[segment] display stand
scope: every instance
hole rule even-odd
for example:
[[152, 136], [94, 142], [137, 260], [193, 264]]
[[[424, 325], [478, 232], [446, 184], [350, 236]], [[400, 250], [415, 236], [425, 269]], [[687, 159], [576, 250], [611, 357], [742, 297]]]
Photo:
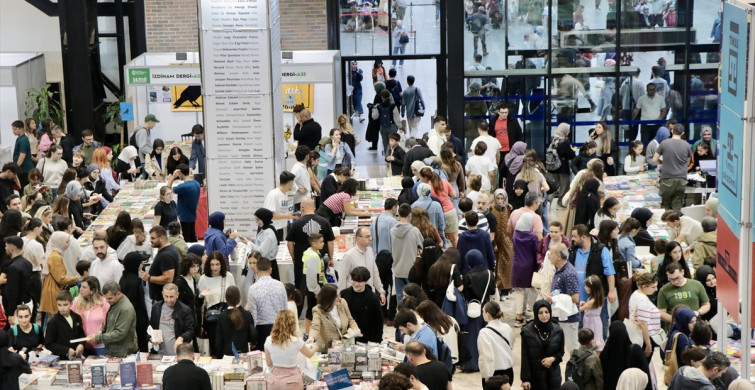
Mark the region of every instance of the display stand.
[[[186, 99], [186, 94], [181, 98], [181, 93], [189, 86], [197, 87], [201, 86], [199, 59], [198, 53], [145, 53], [135, 58], [124, 67], [125, 93], [126, 102], [133, 102], [133, 114], [134, 120], [129, 122], [129, 135], [142, 124], [144, 117], [149, 114], [155, 115], [160, 121], [152, 131], [152, 140], [159, 138], [168, 141], [181, 141], [183, 134], [190, 133], [192, 126], [203, 123], [201, 97], [193, 100]], [[174, 104], [181, 99], [184, 103], [177, 109]], [[196, 108], [192, 101], [200, 105]], [[129, 142], [124, 138], [123, 143]]]
[[[284, 52], [281, 68], [282, 74], [284, 112], [292, 112], [293, 104], [303, 103], [312, 113], [313, 119], [320, 124], [323, 130], [323, 136], [327, 135], [330, 129], [338, 127], [336, 120], [342, 112], [343, 97], [342, 88], [342, 71], [340, 65], [340, 51], [334, 50], [326, 51], [300, 51]], [[284, 114], [284, 125], [290, 125], [292, 130], [296, 123], [293, 114]]]
[[23, 120], [25, 116], [27, 90], [31, 88], [39, 89], [44, 87], [46, 83], [46, 75], [44, 55], [40, 53], [0, 53], [0, 102], [0, 123], [4, 124], [0, 128], [0, 163], [10, 162], [12, 158], [11, 154], [16, 137], [12, 134], [10, 123], [16, 120]]
[[[199, 5], [200, 46], [203, 90], [205, 99], [204, 113], [206, 132], [208, 199], [208, 212], [223, 211], [226, 215], [225, 226], [234, 228], [244, 235], [253, 235], [257, 230], [257, 225], [252, 215], [255, 210], [262, 205], [266, 194], [276, 186], [278, 175], [284, 168], [285, 151], [283, 138], [281, 86], [279, 13], [277, 0], [200, 0]], [[293, 206], [292, 201], [288, 200], [290, 210]]]
[[741, 374], [744, 378], [752, 379], [749, 355], [755, 309], [753, 305], [753, 255], [755, 251], [755, 237], [753, 230], [754, 193], [755, 159], [755, 94], [751, 86], [755, 77], [755, 63], [751, 59], [755, 53], [755, 23], [751, 23], [754, 6], [737, 0], [730, 0], [723, 5], [723, 33], [721, 57], [719, 135], [721, 150], [718, 156], [719, 204], [717, 256], [718, 298], [730, 314], [742, 327], [741, 343], [742, 347]]

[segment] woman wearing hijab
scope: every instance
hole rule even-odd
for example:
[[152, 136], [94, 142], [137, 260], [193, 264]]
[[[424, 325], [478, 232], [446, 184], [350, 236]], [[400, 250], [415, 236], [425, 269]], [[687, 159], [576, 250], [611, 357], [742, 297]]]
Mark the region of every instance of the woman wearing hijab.
[[508, 294], [512, 287], [513, 247], [513, 243], [507, 232], [507, 227], [510, 215], [513, 210], [512, 206], [508, 202], [508, 196], [505, 190], [499, 188], [494, 193], [494, 203], [490, 210], [497, 222], [497, 225], [494, 238], [494, 248], [496, 256], [496, 275], [497, 287]]
[[598, 192], [601, 183], [598, 179], [592, 178], [585, 182], [577, 198], [577, 200], [575, 212], [574, 225], [583, 224], [587, 226], [589, 231], [590, 230], [594, 229], [594, 218], [596, 213], [600, 208], [600, 196]]
[[510, 194], [513, 190], [513, 185], [516, 176], [520, 171], [523, 161], [525, 152], [527, 148], [527, 144], [521, 141], [517, 141], [512, 147], [510, 151], [503, 160], [508, 170], [508, 174], [506, 180], [506, 189]]
[[403, 204], [405, 203], [409, 204], [413, 204], [418, 198], [413, 188], [415, 183], [413, 177], [403, 177], [401, 183], [402, 189], [398, 197], [399, 204]]
[[272, 266], [272, 277], [277, 280], [280, 280], [276, 257], [277, 255], [279, 242], [276, 235], [276, 229], [272, 224], [273, 212], [264, 208], [258, 208], [254, 214], [258, 229], [255, 238], [247, 244], [247, 253], [254, 251], [260, 252], [262, 256], [271, 260]]
[[23, 374], [31, 374], [32, 370], [24, 357], [17, 353], [12, 352], [8, 349], [10, 345], [10, 337], [4, 330], [0, 330], [0, 387], [4, 390], [19, 390], [19, 377]]
[[441, 234], [444, 232], [446, 226], [445, 217], [442, 206], [439, 202], [432, 199], [431, 194], [432, 189], [430, 185], [431, 184], [420, 182], [417, 187], [418, 200], [411, 204], [412, 209], [418, 207], [427, 211], [430, 223], [434, 225]]
[[694, 312], [694, 311], [687, 307], [679, 307], [674, 312], [674, 320], [669, 332], [667, 342], [664, 350], [661, 356], [665, 365], [666, 359], [666, 352], [670, 351], [673, 347], [674, 339], [677, 338], [675, 353], [676, 353], [677, 361], [680, 367], [682, 364], [682, 355], [683, 351], [692, 346], [694, 343], [690, 336], [695, 324], [697, 321], [697, 317]]
[[718, 212], [719, 201], [718, 198], [716, 198], [710, 197], [705, 203], [705, 210], [707, 215], [714, 218], [717, 218]]
[[533, 302], [536, 295], [536, 291], [531, 285], [532, 275], [539, 269], [536, 256], [537, 250], [538, 238], [532, 231], [534, 217], [534, 213], [524, 213], [519, 219], [516, 224], [513, 236], [513, 247], [512, 286], [514, 290], [516, 321], [515, 325], [519, 327], [523, 325], [524, 321], [523, 314], [529, 302]]
[[[479, 302], [482, 307], [490, 300], [490, 296], [494, 294], [495, 288], [495, 275], [487, 269], [487, 262], [484, 258], [483, 253], [476, 249], [472, 249], [465, 255], [466, 263], [472, 268], [462, 277], [463, 287], [463, 293], [468, 303], [474, 300]], [[479, 371], [479, 353], [477, 349], [477, 340], [480, 330], [484, 324], [484, 320], [482, 315], [476, 318], [469, 318], [466, 327], [465, 344], [469, 355], [469, 359], [464, 366], [464, 370], [468, 372], [474, 372]]]
[[136, 147], [129, 145], [122, 150], [118, 156], [118, 159], [116, 167], [116, 171], [119, 175], [121, 181], [127, 180], [132, 182], [136, 180], [139, 176], [141, 168], [141, 162], [139, 161], [138, 154]]
[[702, 319], [710, 322], [717, 313], [717, 301], [716, 290], [717, 282], [715, 270], [711, 267], [707, 265], [701, 265], [696, 272], [694, 278], [700, 282], [704, 287], [710, 302], [710, 310], [700, 317]]
[[524, 199], [528, 191], [528, 186], [526, 181], [522, 180], [516, 180], [513, 185], [512, 190], [510, 193], [507, 190], [509, 201], [510, 206], [511, 204], [511, 210], [513, 211], [525, 206]]
[[209, 227], [205, 233], [204, 240], [206, 251], [208, 255], [214, 251], [220, 251], [227, 258], [230, 256], [237, 244], [236, 242], [237, 232], [233, 230], [227, 237], [224, 230], [225, 213], [218, 211], [211, 213], [208, 219]]
[[[90, 222], [85, 218], [81, 199], [84, 197], [84, 190], [82, 184], [76, 180], [72, 180], [66, 186], [65, 194], [69, 199], [69, 212], [73, 219], [75, 225], [83, 230], [87, 228]], [[87, 214], [90, 218], [91, 218], [91, 214]]]
[[431, 289], [428, 283], [428, 278], [429, 270], [440, 257], [443, 253], [442, 249], [433, 238], [425, 238], [423, 242], [423, 249], [421, 255], [418, 257], [409, 273], [408, 277], [409, 283], [415, 283], [421, 286], [425, 294], [431, 294]]
[[619, 378], [624, 371], [630, 368], [639, 368], [647, 377], [649, 374], [649, 370], [648, 362], [641, 347], [631, 342], [624, 323], [619, 321], [614, 321], [609, 328], [609, 336], [606, 341], [603, 350], [600, 355], [601, 364], [603, 369], [604, 389], [617, 389]]
[[660, 169], [660, 165], [656, 166], [653, 162], [653, 157], [660, 143], [671, 136], [669, 129], [665, 126], [661, 126], [658, 130], [654, 139], [649, 142], [646, 148], [646, 160], [648, 165], [648, 169]]
[[648, 375], [640, 369], [636, 368], [631, 368], [624, 371], [620, 376], [618, 382], [617, 389], [626, 390], [644, 390], [648, 385]]
[[561, 166], [557, 169], [550, 172], [555, 175], [559, 182], [559, 197], [567, 191], [570, 183], [570, 161], [577, 156], [572, 148], [569, 135], [570, 133], [570, 125], [566, 123], [560, 123], [556, 130], [551, 143], [551, 147], [555, 149], [561, 162]]
[[56, 231], [51, 236], [46, 249], [46, 254], [47, 262], [43, 266], [43, 272], [44, 276], [42, 286], [42, 291], [39, 310], [40, 311], [50, 316], [57, 314], [56, 294], [64, 287], [76, 283], [81, 277], [66, 276], [66, 267], [63, 259], [63, 255], [70, 243], [69, 238], [69, 234], [61, 231]]
[[552, 321], [552, 311], [550, 303], [545, 300], [539, 300], [534, 303], [533, 308], [534, 319], [526, 324], [521, 331], [521, 376], [523, 390], [552, 390], [559, 389], [562, 381], [560, 366], [564, 353], [564, 336], [563, 331], [556, 322]]
[[112, 194], [106, 190], [106, 184], [100, 177], [100, 168], [95, 164], [90, 164], [87, 168], [89, 173], [88, 180], [83, 183], [85, 189], [91, 193], [101, 194], [100, 201], [96, 205], [97, 214], [106, 208], [113, 200]]
[[634, 237], [635, 245], [638, 246], [647, 246], [650, 248], [650, 252], [655, 255], [657, 254], [654, 247], [655, 241], [653, 237], [649, 233], [647, 229], [652, 223], [653, 215], [652, 211], [650, 209], [643, 207], [633, 209], [630, 217], [637, 219], [640, 223], [640, 229]]

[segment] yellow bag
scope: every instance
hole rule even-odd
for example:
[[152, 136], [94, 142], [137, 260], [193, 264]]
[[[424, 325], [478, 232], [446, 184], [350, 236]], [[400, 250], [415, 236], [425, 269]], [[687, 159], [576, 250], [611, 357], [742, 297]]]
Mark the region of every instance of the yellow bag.
[[666, 386], [669, 386], [673, 376], [679, 370], [679, 365], [676, 354], [676, 350], [679, 337], [681, 333], [677, 333], [674, 337], [671, 349], [665, 352], [666, 353], [665, 357], [664, 378], [664, 382]]

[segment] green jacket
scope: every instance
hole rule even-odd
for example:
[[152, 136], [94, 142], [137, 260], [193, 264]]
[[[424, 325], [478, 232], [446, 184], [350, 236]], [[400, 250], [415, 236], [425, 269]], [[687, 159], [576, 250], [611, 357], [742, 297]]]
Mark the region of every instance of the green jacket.
[[130, 354], [136, 353], [138, 349], [136, 329], [136, 313], [134, 307], [126, 296], [122, 296], [118, 302], [110, 307], [102, 331], [95, 336], [95, 343], [105, 343], [105, 349], [108, 356], [124, 357]]
[[181, 238], [177, 237], [169, 237], [168, 239], [170, 243], [171, 244], [175, 246], [179, 252], [179, 256], [180, 255], [182, 259], [183, 257], [188, 251], [188, 246], [186, 242]]
[[583, 390], [599, 390], [603, 389], [603, 374], [601, 362], [598, 356], [592, 350], [588, 350], [581, 346], [579, 347], [579, 356], [586, 354], [590, 355], [584, 362], [584, 385]]
[[705, 258], [710, 257], [716, 258], [717, 254], [717, 232], [714, 231], [704, 233], [698, 237], [697, 241], [693, 245], [694, 250], [690, 256], [695, 270], [703, 265]]

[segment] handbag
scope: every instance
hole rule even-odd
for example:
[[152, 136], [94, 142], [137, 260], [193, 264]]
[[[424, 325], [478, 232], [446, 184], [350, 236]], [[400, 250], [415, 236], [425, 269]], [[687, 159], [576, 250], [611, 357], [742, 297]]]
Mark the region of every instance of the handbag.
[[[214, 324], [218, 322], [219, 316], [227, 305], [225, 301], [220, 302], [206, 308], [204, 315], [204, 324]], [[221, 284], [221, 296], [225, 297], [224, 296], [225, 288], [225, 276], [223, 276]]]
[[[481, 316], [482, 312], [482, 306], [480, 300], [474, 299], [470, 300], [467, 306], [467, 316], [470, 318], [477, 318]], [[485, 288], [482, 295], [482, 299], [483, 301], [489, 285], [491, 277], [491, 273], [488, 269], [488, 280]]]
[[453, 277], [453, 273], [455, 266], [455, 264], [453, 264], [451, 270], [449, 283], [446, 290], [446, 299], [447, 299], [451, 302], [456, 302], [456, 294], [455, 292], [456, 288], [454, 285]]
[[625, 318], [623, 321], [629, 336], [631, 342], [636, 345], [643, 346], [644, 342], [644, 338], [641, 330], [637, 324], [636, 319], [636, 307], [635, 310], [629, 313], [629, 318]]
[[667, 387], [670, 383], [673, 376], [679, 369], [679, 365], [677, 360], [676, 351], [678, 340], [678, 338], [681, 333], [678, 333], [674, 336], [673, 341], [672, 348], [665, 352], [664, 382]]
[[539, 271], [532, 273], [531, 286], [532, 287], [538, 289], [540, 289], [542, 285], [543, 279], [542, 275], [541, 275], [540, 271]]
[[418, 117], [423, 117], [425, 112], [425, 107], [423, 102], [422, 99], [418, 99], [415, 105], [415, 116]]
[[407, 34], [402, 32], [399, 38], [399, 44], [401, 45], [405, 45], [409, 43], [409, 38]]

